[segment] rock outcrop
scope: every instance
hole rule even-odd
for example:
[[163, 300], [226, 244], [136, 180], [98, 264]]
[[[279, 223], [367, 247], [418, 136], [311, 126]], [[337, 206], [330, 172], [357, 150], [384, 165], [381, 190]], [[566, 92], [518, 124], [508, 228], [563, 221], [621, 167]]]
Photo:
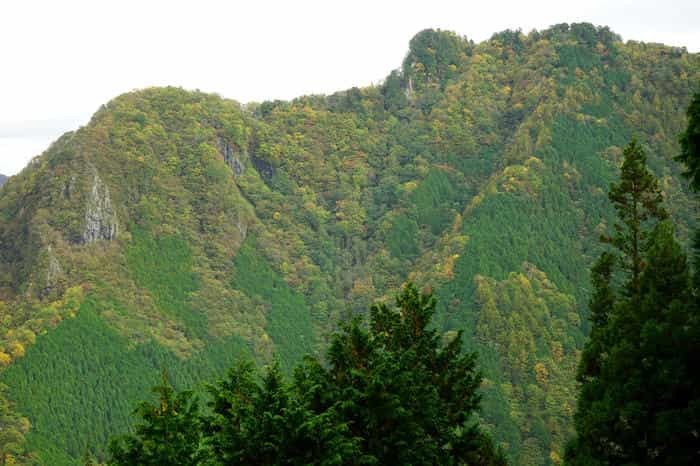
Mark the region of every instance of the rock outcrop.
[[219, 145], [220, 151], [223, 156], [225, 162], [231, 169], [236, 176], [240, 176], [243, 172], [245, 168], [243, 161], [239, 154], [235, 151], [233, 146], [227, 141], [221, 138], [219, 140]]
[[63, 270], [58, 260], [53, 251], [53, 249], [50, 244], [47, 250], [48, 260], [46, 272], [46, 283], [42, 294], [45, 296], [49, 294], [55, 287], [59, 285], [59, 282], [63, 276]]
[[96, 168], [92, 167], [93, 175], [93, 182], [89, 194], [85, 216], [85, 227], [82, 236], [83, 244], [91, 243], [100, 240], [112, 240], [116, 238], [118, 233], [118, 219], [111, 202], [108, 186], [102, 180], [97, 172]]

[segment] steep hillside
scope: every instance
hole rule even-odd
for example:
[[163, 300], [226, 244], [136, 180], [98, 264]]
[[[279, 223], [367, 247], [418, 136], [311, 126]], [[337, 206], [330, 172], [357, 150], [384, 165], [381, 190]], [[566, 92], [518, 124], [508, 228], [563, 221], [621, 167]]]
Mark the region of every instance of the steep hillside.
[[527, 35], [507, 30], [478, 45], [450, 32], [426, 30], [413, 38], [402, 68], [390, 74], [381, 86], [244, 106], [217, 96], [171, 88], [148, 89], [123, 95], [103, 106], [86, 126], [63, 136], [0, 191], [0, 380], [4, 385], [0, 416], [8, 427], [0, 438], [0, 453], [53, 465], [75, 464], [87, 449], [101, 456], [110, 434], [129, 428], [131, 408], [166, 367], [179, 387], [196, 386], [243, 356], [265, 363], [275, 355], [288, 370], [303, 354], [323, 348], [325, 335], [339, 320], [365, 311], [374, 299], [389, 296], [408, 278], [434, 289], [441, 306], [438, 325], [445, 334], [465, 328], [468, 348], [478, 350], [486, 379], [484, 420], [516, 464], [556, 464], [570, 432], [575, 392], [572, 375], [587, 327], [588, 266], [597, 253], [597, 236], [611, 223], [612, 213], [605, 194], [629, 137], [636, 137], [645, 147], [685, 241], [694, 212], [674, 157], [684, 121], [683, 111], [700, 78], [700, 56], [662, 45], [624, 42], [607, 29], [582, 24], [557, 26]]

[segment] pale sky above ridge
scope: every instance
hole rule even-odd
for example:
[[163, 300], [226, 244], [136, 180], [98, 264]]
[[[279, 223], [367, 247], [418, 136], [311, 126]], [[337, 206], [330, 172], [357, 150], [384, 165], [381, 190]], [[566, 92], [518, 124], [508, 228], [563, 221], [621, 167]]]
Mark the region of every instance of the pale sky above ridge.
[[700, 2], [689, 0], [652, 1], [640, 0], [570, 2], [561, 0], [411, 1], [232, 1], [124, 0], [116, 1], [80, 0], [0, 1], [0, 173], [14, 175], [61, 134], [85, 124], [100, 105], [122, 93], [143, 87], [170, 85], [216, 93], [243, 102], [293, 98], [304, 94], [325, 93], [380, 82], [391, 70], [399, 67], [413, 35], [425, 28], [448, 29], [479, 42], [504, 29], [541, 30], [557, 23], [584, 21], [607, 26], [627, 40], [635, 40], [687, 47], [690, 52], [700, 52]]

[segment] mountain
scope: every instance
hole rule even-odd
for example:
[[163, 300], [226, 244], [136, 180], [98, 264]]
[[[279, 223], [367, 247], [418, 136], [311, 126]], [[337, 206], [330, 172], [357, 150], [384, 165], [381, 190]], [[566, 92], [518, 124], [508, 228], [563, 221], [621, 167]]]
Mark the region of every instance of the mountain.
[[0, 186], [1, 186], [6, 182], [8, 177], [4, 175], [0, 174]]
[[685, 242], [695, 214], [679, 165], [673, 161], [685, 122], [683, 111], [700, 79], [700, 56], [679, 48], [622, 40], [608, 29], [585, 24], [561, 24], [540, 32], [504, 31], [479, 44], [450, 32], [426, 29], [413, 38], [403, 65], [380, 85], [319, 96], [245, 105], [214, 95], [173, 88], [153, 88], [121, 95], [99, 109], [86, 126], [64, 135], [0, 191], [0, 380], [2, 384], [0, 453], [20, 461], [57, 465], [76, 464], [87, 449], [101, 458], [110, 435], [129, 429], [132, 409], [166, 368], [177, 387], [201, 387], [201, 381], [216, 378], [237, 358], [248, 357], [263, 365], [276, 356], [288, 371], [305, 353], [323, 350], [326, 336], [340, 321], [365, 312], [375, 299], [389, 300], [406, 279], [433, 289], [440, 305], [436, 323], [445, 336], [464, 328], [467, 348], [478, 351], [485, 376], [483, 421], [516, 465], [557, 464], [571, 427], [576, 391], [573, 374], [587, 329], [588, 267], [599, 252], [598, 237], [615, 218], [605, 193], [617, 175], [622, 149], [633, 136], [643, 145]]

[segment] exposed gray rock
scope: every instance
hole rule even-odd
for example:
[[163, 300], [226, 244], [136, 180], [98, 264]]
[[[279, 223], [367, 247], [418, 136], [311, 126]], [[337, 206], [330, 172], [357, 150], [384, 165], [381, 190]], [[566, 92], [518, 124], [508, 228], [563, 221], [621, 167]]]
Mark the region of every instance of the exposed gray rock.
[[257, 157], [252, 153], [250, 155], [250, 159], [253, 165], [260, 175], [263, 180], [269, 185], [275, 173], [275, 169], [273, 165], [261, 158]]
[[68, 199], [69, 199], [74, 195], [76, 183], [76, 177], [74, 173], [70, 178], [70, 180], [66, 182], [62, 190], [62, 196]]
[[7, 181], [8, 177], [4, 175], [0, 174], [0, 187]]
[[236, 226], [241, 236], [241, 240], [245, 240], [245, 239], [247, 235], [248, 226], [241, 220], [241, 216], [239, 212], [236, 223]]
[[220, 150], [222, 154], [225, 162], [231, 169], [236, 176], [240, 176], [245, 169], [244, 165], [241, 158], [229, 142], [220, 137], [218, 141]]
[[59, 279], [63, 274], [62, 268], [58, 260], [55, 256], [53, 252], [52, 248], [49, 244], [48, 249], [48, 261], [46, 283], [46, 288], [49, 289], [53, 288], [57, 283]]
[[85, 217], [85, 228], [82, 237], [83, 243], [91, 243], [100, 240], [112, 240], [116, 238], [118, 233], [118, 221], [116, 213], [112, 206], [108, 187], [101, 179], [95, 167], [91, 167], [93, 172], [93, 181], [88, 200]]
[[405, 90], [405, 94], [408, 99], [411, 99], [414, 93], [413, 84], [412, 78], [409, 75], [407, 85]]

